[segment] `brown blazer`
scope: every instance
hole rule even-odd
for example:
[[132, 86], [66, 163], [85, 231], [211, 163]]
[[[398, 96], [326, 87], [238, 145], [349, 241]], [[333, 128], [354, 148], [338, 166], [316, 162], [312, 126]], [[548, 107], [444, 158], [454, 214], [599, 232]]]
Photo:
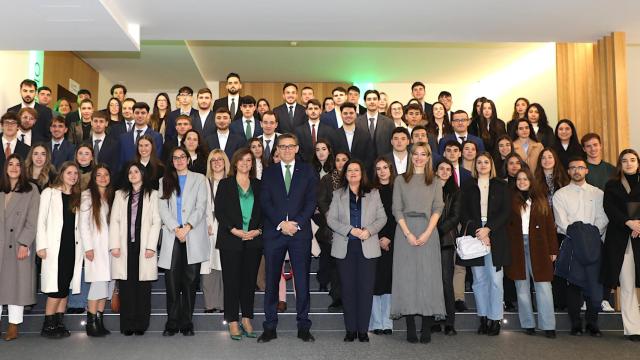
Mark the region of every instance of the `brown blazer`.
[[528, 165], [532, 173], [535, 173], [535, 171], [540, 153], [541, 153], [544, 148], [541, 142], [536, 142], [530, 139], [529, 142], [529, 147], [526, 155], [520, 139], [513, 140], [513, 151], [517, 153]]
[[[550, 208], [545, 216], [541, 211], [532, 208], [530, 213], [529, 230], [529, 241], [531, 264], [534, 278], [536, 282], [548, 282], [553, 280], [554, 267], [549, 255], [558, 255], [558, 248], [556, 230], [556, 226], [553, 217], [553, 213]], [[513, 280], [526, 280], [525, 268], [524, 247], [522, 228], [522, 220], [520, 210], [515, 208], [515, 202], [518, 196], [513, 196], [513, 204], [509, 221], [507, 225], [507, 232], [510, 243], [511, 255], [511, 265], [505, 267], [506, 275]]]

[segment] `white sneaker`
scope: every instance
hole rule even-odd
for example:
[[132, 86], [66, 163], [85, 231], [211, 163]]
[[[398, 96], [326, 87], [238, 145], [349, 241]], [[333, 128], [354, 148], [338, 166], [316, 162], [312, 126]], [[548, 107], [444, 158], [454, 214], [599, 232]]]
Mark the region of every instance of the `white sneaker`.
[[602, 311], [605, 312], [615, 312], [615, 310], [607, 300], [603, 300], [601, 304]]
[[581, 309], [581, 311], [586, 311], [586, 302], [583, 302]]

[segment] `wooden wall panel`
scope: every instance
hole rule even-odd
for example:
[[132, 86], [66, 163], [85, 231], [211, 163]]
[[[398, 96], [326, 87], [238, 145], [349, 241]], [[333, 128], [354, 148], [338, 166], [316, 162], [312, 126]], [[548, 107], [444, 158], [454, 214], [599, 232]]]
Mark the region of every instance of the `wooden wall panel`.
[[[57, 89], [58, 85], [68, 89], [69, 87], [69, 79], [72, 79], [80, 84], [80, 87], [87, 89], [91, 92], [94, 100], [97, 99], [99, 89], [98, 86], [99, 76], [98, 72], [85, 62], [73, 52], [51, 51], [45, 52], [44, 71], [44, 84], [48, 86], [52, 89], [52, 99], [57, 100]], [[104, 107], [100, 104], [95, 105], [100, 109]]]
[[[274, 83], [260, 82], [243, 82], [243, 88], [241, 92], [242, 95], [251, 95], [257, 99], [264, 98], [270, 103], [272, 108], [281, 104], [284, 102], [282, 95], [282, 86], [285, 84], [281, 82]], [[322, 102], [325, 97], [331, 97], [331, 91], [336, 87], [341, 86], [345, 88], [345, 89], [352, 84], [347, 83], [325, 82], [316, 82], [312, 83], [308, 82], [300, 82], [295, 84], [299, 87], [299, 96], [303, 87], [308, 86], [313, 88], [315, 97]], [[226, 83], [222, 79], [219, 84], [219, 91], [220, 97], [226, 96], [227, 92], [225, 87]]]
[[595, 132], [601, 135], [604, 145], [604, 157], [607, 161], [615, 163], [618, 153], [629, 145], [629, 132], [627, 104], [626, 45], [625, 34], [616, 32], [599, 40], [595, 43], [558, 43], [556, 47], [557, 67], [558, 119], [569, 118], [575, 123], [579, 136], [589, 132]]

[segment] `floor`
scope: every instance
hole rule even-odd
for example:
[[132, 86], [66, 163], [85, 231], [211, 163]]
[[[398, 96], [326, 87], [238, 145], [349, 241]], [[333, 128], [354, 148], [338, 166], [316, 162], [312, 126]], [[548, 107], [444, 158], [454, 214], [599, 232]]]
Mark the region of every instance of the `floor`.
[[103, 339], [88, 338], [82, 333], [74, 333], [69, 339], [53, 340], [45, 339], [36, 334], [26, 334], [11, 342], [0, 341], [0, 359], [60, 359], [121, 360], [148, 359], [158, 360], [167, 359], [249, 359], [253, 360], [282, 359], [386, 359], [471, 359], [475, 360], [488, 359], [492, 360], [503, 359], [583, 359], [640, 359], [640, 344], [625, 340], [621, 332], [606, 332], [604, 338], [573, 337], [564, 332], [559, 333], [557, 340], [546, 339], [542, 335], [530, 336], [517, 332], [504, 332], [498, 337], [479, 336], [471, 332], [462, 332], [454, 337], [446, 337], [440, 334], [434, 334], [432, 344], [410, 344], [405, 341], [403, 331], [390, 336], [378, 336], [371, 334], [371, 343], [342, 343], [343, 333], [332, 331], [315, 331], [316, 342], [311, 344], [303, 343], [296, 338], [295, 332], [279, 332], [279, 338], [268, 344], [257, 344], [255, 339], [231, 340], [225, 332], [201, 332], [190, 338], [177, 335], [171, 338], [162, 337], [160, 333], [148, 333], [143, 337], [126, 337], [116, 334]]

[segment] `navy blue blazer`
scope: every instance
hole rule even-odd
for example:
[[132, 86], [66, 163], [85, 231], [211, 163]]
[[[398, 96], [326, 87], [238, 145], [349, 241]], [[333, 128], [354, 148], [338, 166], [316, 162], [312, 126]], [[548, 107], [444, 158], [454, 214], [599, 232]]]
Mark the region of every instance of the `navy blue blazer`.
[[[239, 149], [243, 147], [246, 143], [246, 137], [235, 134], [230, 131], [228, 137], [226, 144], [224, 149], [223, 149], [230, 161], [234, 153]], [[217, 131], [205, 138], [205, 140], [209, 148], [209, 150], [220, 149], [220, 144]]]
[[76, 147], [70, 140], [64, 139], [60, 145], [58, 154], [54, 158], [53, 153], [53, 141], [48, 141], [48, 148], [52, 155], [51, 161], [55, 168], [59, 171], [62, 164], [66, 161], [74, 161], [75, 157], [75, 151]]
[[[119, 163], [124, 164], [136, 158], [136, 145], [134, 141], [134, 130], [120, 135], [119, 139], [120, 155]], [[162, 136], [157, 132], [153, 130], [148, 126], [147, 129], [142, 135], [149, 135], [152, 137], [158, 158], [162, 160], [162, 155], [163, 143]]]
[[460, 188], [466, 181], [467, 180], [472, 178], [472, 173], [468, 170], [464, 168], [461, 166], [459, 166], [460, 180]]
[[[175, 127], [176, 123], [176, 119], [181, 113], [181, 111], [178, 107], [178, 109], [171, 111], [167, 116], [165, 124], [165, 137], [168, 139], [176, 139], [177, 135]], [[198, 115], [198, 111], [192, 107], [189, 115], [191, 119], [192, 126], [194, 126], [196, 115]], [[199, 116], [198, 117], [198, 121], [200, 121]], [[158, 146], [156, 143], [156, 147]]]
[[330, 126], [335, 129], [338, 129], [338, 124], [335, 112], [335, 110], [333, 110], [329, 112], [325, 112], [321, 115], [320, 120], [323, 123]]
[[[229, 128], [232, 133], [238, 135], [244, 139], [246, 144], [247, 140], [245, 134], [245, 123], [243, 117], [232, 121]], [[253, 132], [252, 137], [258, 137], [263, 134], [263, 131], [259, 120], [254, 117], [255, 126]]]
[[[446, 143], [451, 140], [458, 140], [457, 136], [455, 134], [449, 134], [442, 137], [439, 143], [439, 146], [438, 151], [440, 155], [444, 154], [445, 146]], [[479, 152], [483, 152], [485, 149], [483, 141], [479, 137], [472, 135], [468, 133], [465, 139], [473, 142], [477, 145], [478, 151]]]
[[284, 103], [272, 109], [278, 121], [278, 127], [276, 131], [282, 134], [287, 133], [294, 133], [295, 128], [299, 126], [307, 121], [307, 117], [304, 105], [297, 103], [294, 109], [294, 113], [293, 122], [289, 121], [288, 109], [288, 105]]
[[[48, 141], [51, 137], [50, 130], [50, 126], [53, 115], [51, 109], [45, 106], [35, 102], [34, 110], [35, 109], [37, 113], [37, 119], [32, 129], [32, 146], [39, 142]], [[21, 108], [21, 103], [8, 109], [7, 112], [13, 112], [17, 114]]]
[[[299, 151], [298, 156], [307, 162], [311, 162], [315, 153], [315, 150], [312, 143], [310, 127], [308, 121], [295, 128], [294, 133], [298, 139], [299, 145]], [[327, 140], [332, 147], [332, 148], [335, 153], [335, 130], [329, 126], [320, 122], [316, 130], [316, 140], [322, 139]]]
[[113, 177], [120, 169], [120, 151], [119, 140], [115, 136], [107, 135], [101, 144], [99, 153], [97, 155], [97, 162], [100, 163], [106, 164], [109, 168]]
[[289, 193], [286, 192], [281, 164], [275, 164], [265, 168], [262, 175], [260, 203], [262, 210], [263, 218], [263, 229], [264, 247], [269, 248], [276, 240], [289, 238], [276, 229], [280, 223], [287, 220], [297, 222], [300, 230], [293, 236], [293, 240], [310, 241], [312, 237], [311, 218], [317, 206], [316, 193], [319, 180], [318, 175], [311, 165], [300, 161], [295, 161]]

